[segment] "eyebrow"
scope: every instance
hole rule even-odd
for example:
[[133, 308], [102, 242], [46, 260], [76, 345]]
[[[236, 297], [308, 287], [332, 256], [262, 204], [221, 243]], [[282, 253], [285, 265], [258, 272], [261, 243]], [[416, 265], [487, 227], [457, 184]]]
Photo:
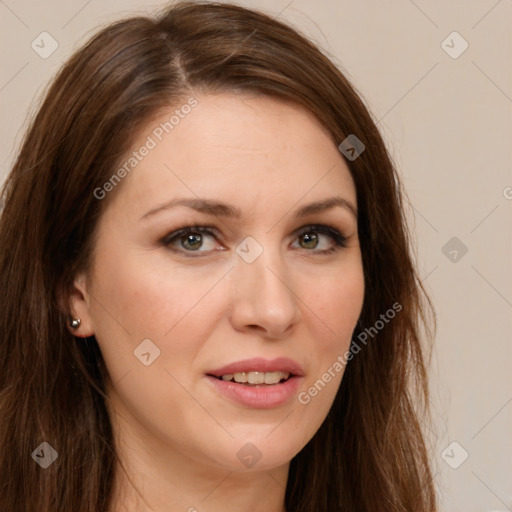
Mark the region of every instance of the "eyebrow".
[[[144, 220], [162, 211], [171, 209], [180, 206], [188, 207], [202, 213], [222, 217], [226, 217], [238, 219], [242, 216], [241, 210], [237, 207], [213, 200], [196, 198], [180, 198], [165, 203], [145, 213], [139, 220]], [[332, 209], [336, 207], [340, 207], [345, 209], [352, 213], [357, 220], [357, 208], [348, 200], [339, 196], [335, 196], [324, 200], [313, 202], [302, 207], [296, 211], [295, 217], [300, 218]]]

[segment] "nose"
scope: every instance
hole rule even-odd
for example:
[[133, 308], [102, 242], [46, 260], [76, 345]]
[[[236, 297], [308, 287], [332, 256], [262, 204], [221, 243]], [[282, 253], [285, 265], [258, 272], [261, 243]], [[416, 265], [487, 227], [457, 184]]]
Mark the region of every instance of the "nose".
[[301, 319], [300, 301], [294, 290], [289, 274], [281, 256], [265, 248], [262, 254], [252, 263], [248, 263], [239, 257], [231, 274], [232, 285], [231, 290], [231, 313], [230, 320], [234, 328], [238, 331], [256, 333], [268, 339], [280, 339], [290, 334], [294, 327]]

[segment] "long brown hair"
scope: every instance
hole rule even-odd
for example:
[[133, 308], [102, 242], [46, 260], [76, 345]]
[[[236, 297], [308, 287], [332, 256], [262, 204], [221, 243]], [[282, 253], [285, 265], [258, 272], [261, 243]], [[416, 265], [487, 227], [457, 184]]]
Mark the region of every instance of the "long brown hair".
[[[358, 223], [366, 289], [363, 308], [354, 337], [372, 333], [359, 355], [349, 362], [333, 406], [317, 434], [291, 461], [285, 499], [287, 512], [435, 511], [436, 505], [427, 447], [419, 423], [428, 411], [427, 361], [428, 346], [420, 342], [420, 331], [431, 337], [431, 306], [416, 273], [404, 210], [402, 186], [375, 123], [352, 85], [323, 53], [294, 29], [266, 15], [234, 5], [186, 1], [169, 7], [155, 18], [133, 17], [105, 27], [69, 59], [56, 77], [28, 129], [16, 161], [2, 189], [3, 208], [0, 229], [0, 509], [12, 511], [108, 512], [118, 463], [105, 402], [106, 369], [95, 337], [77, 340], [67, 329], [58, 290], [69, 290], [76, 272], [87, 269], [97, 222], [110, 197], [99, 201], [92, 192], [106, 182], [133, 142], [135, 133], [160, 109], [174, 105], [194, 92], [245, 91], [290, 100], [309, 109], [330, 132], [337, 145], [353, 133], [366, 147], [357, 159], [346, 158], [357, 189]], [[44, 471], [30, 456], [44, 440], [58, 452], [58, 458]], [[380, 329], [375, 328], [377, 320], [397, 303], [401, 310]]]

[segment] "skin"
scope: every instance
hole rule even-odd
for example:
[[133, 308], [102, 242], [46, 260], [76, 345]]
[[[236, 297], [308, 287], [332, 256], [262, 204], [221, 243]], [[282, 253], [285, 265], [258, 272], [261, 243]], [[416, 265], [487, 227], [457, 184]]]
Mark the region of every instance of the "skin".
[[[77, 274], [70, 308], [82, 323], [75, 336], [96, 336], [109, 372], [108, 401], [118, 452], [130, 478], [119, 471], [112, 511], [184, 511], [227, 512], [243, 510], [282, 512], [290, 460], [306, 445], [324, 421], [341, 382], [342, 370], [306, 406], [294, 398], [272, 409], [255, 409], [234, 402], [216, 392], [204, 374], [229, 363], [252, 357], [290, 357], [300, 364], [305, 374], [298, 392], [307, 391], [347, 349], [363, 304], [364, 284], [356, 216], [348, 208], [336, 207], [301, 218], [294, 217], [296, 208], [339, 195], [357, 208], [355, 185], [334, 141], [314, 116], [299, 106], [267, 97], [222, 93], [195, 96], [199, 103], [117, 186], [99, 222], [90, 275]], [[180, 206], [140, 219], [145, 213], [174, 198], [209, 198], [240, 208], [241, 219], [216, 216]], [[216, 227], [214, 236], [203, 234], [191, 244], [185, 236], [168, 246], [161, 240], [182, 227], [196, 224]], [[256, 260], [248, 264], [235, 250], [247, 236], [253, 237], [264, 250]], [[143, 339], [151, 339], [161, 354], [147, 367], [133, 353]], [[261, 460], [248, 469], [236, 454], [249, 441], [261, 452]], [[347, 237], [346, 247], [338, 247], [329, 235], [306, 229], [311, 224], [330, 225]], [[169, 109], [143, 128], [133, 148], [140, 148], [158, 124], [168, 119], [175, 109]], [[318, 240], [299, 234], [304, 228]], [[335, 246], [331, 255], [319, 252]]]

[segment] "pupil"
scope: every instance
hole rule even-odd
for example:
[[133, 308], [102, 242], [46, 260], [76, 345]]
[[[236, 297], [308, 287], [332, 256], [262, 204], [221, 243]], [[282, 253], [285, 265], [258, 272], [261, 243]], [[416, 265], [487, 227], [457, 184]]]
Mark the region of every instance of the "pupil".
[[317, 235], [315, 234], [313, 234], [307, 233], [303, 235], [303, 240], [306, 244], [313, 243], [313, 245], [309, 246], [308, 247], [308, 248], [312, 248], [316, 247], [318, 239]]
[[[191, 248], [197, 248], [201, 245], [201, 235], [196, 234], [187, 235], [187, 236], [184, 243], [189, 244], [192, 246]], [[195, 244], [197, 245], [194, 247], [194, 243]]]

